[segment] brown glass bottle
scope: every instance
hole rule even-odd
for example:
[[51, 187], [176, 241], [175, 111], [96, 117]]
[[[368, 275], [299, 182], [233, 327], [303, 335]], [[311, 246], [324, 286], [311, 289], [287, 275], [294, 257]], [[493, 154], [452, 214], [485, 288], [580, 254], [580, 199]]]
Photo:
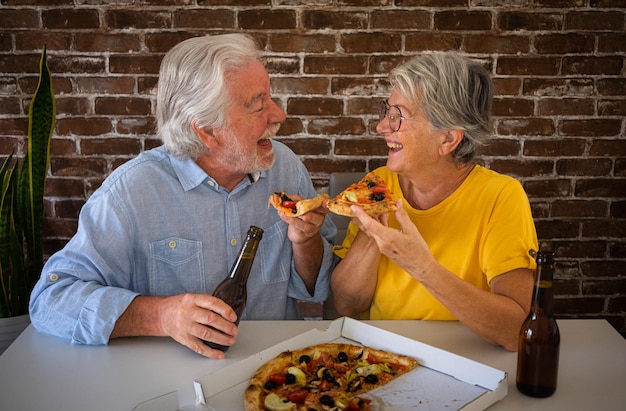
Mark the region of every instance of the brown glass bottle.
[[[230, 271], [228, 276], [218, 285], [212, 295], [221, 299], [232, 307], [237, 316], [236, 323], [238, 325], [247, 301], [247, 282], [263, 232], [261, 228], [255, 226], [251, 226], [248, 231], [247, 236]], [[212, 348], [227, 351], [229, 347], [209, 342], [204, 342]]]
[[521, 328], [519, 337], [516, 386], [521, 393], [535, 397], [548, 397], [555, 392], [557, 384], [560, 341], [560, 335], [558, 327], [553, 315], [553, 291], [554, 253], [539, 253], [535, 256], [537, 263], [536, 283], [534, 287], [531, 309]]

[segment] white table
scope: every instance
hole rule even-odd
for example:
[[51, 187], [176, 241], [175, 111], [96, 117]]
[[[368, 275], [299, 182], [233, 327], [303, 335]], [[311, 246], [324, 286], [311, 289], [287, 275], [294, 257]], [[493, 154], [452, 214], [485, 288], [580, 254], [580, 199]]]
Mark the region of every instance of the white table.
[[[226, 360], [208, 360], [167, 338], [133, 338], [114, 340], [107, 346], [79, 346], [39, 333], [30, 326], [0, 357], [0, 410], [7, 411], [99, 411], [131, 410], [139, 404], [165, 394], [176, 392], [180, 409], [194, 408], [193, 379], [232, 364], [257, 352], [316, 327], [325, 329], [329, 321], [243, 321], [236, 345], [228, 351]], [[605, 320], [558, 320], [562, 339], [557, 392], [549, 398], [537, 399], [524, 396], [515, 389], [516, 354], [486, 343], [457, 322], [387, 321], [367, 321], [372, 325], [472, 359], [508, 373], [508, 395], [489, 410], [626, 410], [626, 341]]]

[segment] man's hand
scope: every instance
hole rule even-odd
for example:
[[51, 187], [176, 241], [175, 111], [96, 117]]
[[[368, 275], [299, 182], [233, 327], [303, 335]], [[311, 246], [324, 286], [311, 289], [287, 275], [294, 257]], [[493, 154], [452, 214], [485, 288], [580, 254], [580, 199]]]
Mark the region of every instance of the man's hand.
[[[298, 217], [287, 217], [282, 211], [278, 211], [278, 214], [281, 219], [289, 225], [288, 230], [288, 237], [293, 244], [303, 244], [317, 236], [324, 222], [325, 214], [326, 210], [319, 206], [318, 208]], [[302, 197], [295, 195], [289, 195], [294, 201], [298, 201]]]
[[140, 296], [136, 297], [116, 323], [110, 338], [133, 336], [169, 336], [179, 343], [208, 358], [225, 358], [224, 352], [208, 347], [203, 341], [209, 341], [222, 345], [231, 346], [235, 341], [235, 337], [238, 333], [238, 328], [234, 323], [237, 318], [231, 307], [221, 300], [208, 294], [194, 294], [188, 293], [167, 297], [156, 297]]

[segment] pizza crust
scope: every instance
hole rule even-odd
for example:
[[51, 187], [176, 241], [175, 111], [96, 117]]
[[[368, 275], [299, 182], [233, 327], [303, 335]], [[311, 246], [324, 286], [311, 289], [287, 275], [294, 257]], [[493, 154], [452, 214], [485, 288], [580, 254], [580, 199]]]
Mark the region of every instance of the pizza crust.
[[332, 212], [339, 215], [350, 217], [355, 217], [356, 215], [350, 207], [354, 205], [361, 207], [368, 215], [375, 216], [398, 210], [396, 206], [393, 202], [383, 201], [367, 204], [360, 204], [338, 199], [328, 201], [327, 205], [328, 209]]

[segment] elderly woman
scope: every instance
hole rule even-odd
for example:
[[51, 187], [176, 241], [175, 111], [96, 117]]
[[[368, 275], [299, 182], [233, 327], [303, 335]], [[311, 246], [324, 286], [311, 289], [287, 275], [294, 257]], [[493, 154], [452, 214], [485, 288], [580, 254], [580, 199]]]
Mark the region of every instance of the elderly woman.
[[381, 102], [377, 132], [384, 137], [389, 149], [387, 165], [374, 171], [385, 180], [397, 200], [398, 211], [378, 218], [370, 217], [358, 207], [352, 206], [355, 213], [342, 246], [334, 250], [342, 259], [333, 272], [331, 283], [336, 308], [339, 314], [353, 316], [364, 312], [372, 319], [458, 320], [484, 339], [512, 351], [516, 351], [518, 331], [530, 307], [535, 263], [527, 251], [537, 248], [537, 239], [528, 199], [520, 183], [516, 180], [487, 169], [474, 161], [478, 150], [491, 131], [490, 111], [492, 99], [492, 87], [489, 75], [481, 65], [454, 52], [421, 54], [391, 72], [390, 81], [393, 88], [389, 100]]

